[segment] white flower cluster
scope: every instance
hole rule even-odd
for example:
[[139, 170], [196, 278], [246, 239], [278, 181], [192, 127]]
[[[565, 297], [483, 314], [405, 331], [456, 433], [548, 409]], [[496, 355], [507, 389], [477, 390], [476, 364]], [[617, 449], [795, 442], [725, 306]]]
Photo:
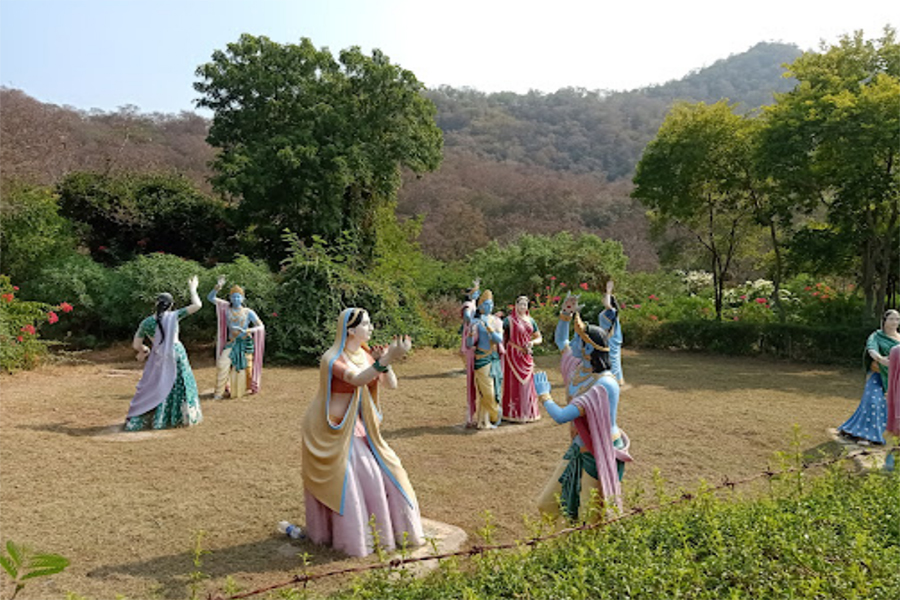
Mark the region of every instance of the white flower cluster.
[[682, 279], [682, 281], [691, 294], [695, 294], [704, 288], [713, 287], [713, 274], [702, 270], [696, 270], [687, 272], [681, 271], [676, 272]]

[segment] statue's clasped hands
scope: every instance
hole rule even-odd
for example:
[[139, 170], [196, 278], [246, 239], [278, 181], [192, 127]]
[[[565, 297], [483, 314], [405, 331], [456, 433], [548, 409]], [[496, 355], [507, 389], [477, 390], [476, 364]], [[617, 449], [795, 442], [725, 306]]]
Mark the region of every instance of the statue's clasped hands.
[[387, 366], [395, 361], [404, 357], [410, 350], [412, 346], [411, 338], [407, 335], [395, 336], [388, 345], [377, 346], [372, 349], [372, 356], [382, 365]]
[[570, 315], [580, 311], [583, 306], [578, 303], [580, 296], [578, 295], [573, 295], [568, 291], [561, 307], [561, 314]]

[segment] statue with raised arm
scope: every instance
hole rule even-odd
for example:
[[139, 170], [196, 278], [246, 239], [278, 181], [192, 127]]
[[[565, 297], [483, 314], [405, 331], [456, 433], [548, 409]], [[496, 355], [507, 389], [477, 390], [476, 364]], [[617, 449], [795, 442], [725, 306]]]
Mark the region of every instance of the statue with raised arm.
[[[172, 294], [162, 293], [158, 295], [154, 314], [147, 317], [143, 320], [134, 336], [132, 345], [137, 354], [137, 360], [146, 362], [142, 375], [130, 404], [125, 424], [125, 431], [140, 431], [150, 429], [162, 429], [195, 425], [201, 421], [202, 417], [197, 386], [185, 349], [179, 339], [179, 321], [200, 309], [201, 301], [197, 293], [198, 279], [196, 275], [189, 280], [191, 304], [175, 311]], [[152, 338], [152, 349], [143, 344], [147, 337]]]
[[500, 394], [503, 388], [502, 365], [500, 355], [504, 352], [503, 343], [503, 330], [502, 321], [492, 313], [494, 305], [492, 290], [485, 290], [480, 296], [477, 302], [477, 313], [470, 325], [466, 341], [467, 347], [474, 349], [473, 374], [476, 394], [475, 413], [470, 419], [478, 429], [492, 429], [498, 427], [501, 419]]
[[262, 367], [265, 345], [265, 330], [263, 322], [254, 311], [243, 305], [245, 297], [243, 288], [237, 285], [231, 288], [228, 302], [217, 297], [226, 280], [224, 276], [219, 276], [217, 283], [208, 295], [208, 300], [216, 306], [217, 326], [216, 366], [217, 374], [214, 398], [221, 399], [227, 391], [231, 398], [241, 398], [245, 393], [256, 394], [260, 389]]
[[380, 426], [385, 409], [381, 394], [381, 388], [396, 389], [398, 380], [391, 366], [410, 350], [412, 342], [408, 336], [395, 338], [388, 346], [368, 347], [374, 329], [367, 311], [359, 308], [347, 308], [339, 314], [335, 342], [321, 358], [319, 370], [319, 388], [304, 417], [302, 429], [302, 461], [307, 535], [314, 542], [328, 545], [351, 556], [365, 556], [375, 551], [372, 528], [376, 528], [382, 548], [390, 550], [405, 543], [411, 546], [421, 545], [425, 541], [417, 499], [406, 472], [396, 454], [382, 437]]
[[611, 370], [621, 387], [624, 383], [624, 377], [622, 368], [621, 353], [623, 338], [619, 316], [619, 306], [613, 293], [614, 283], [611, 278], [606, 285], [606, 291], [603, 300], [605, 309], [599, 313], [598, 320], [600, 326], [604, 331], [609, 341]]
[[527, 296], [519, 296], [516, 301], [514, 310], [504, 321], [504, 343], [506, 352], [503, 359], [503, 377], [502, 414], [504, 420], [520, 423], [532, 422], [540, 419], [540, 413], [533, 379], [534, 373], [533, 347], [542, 343], [542, 336], [536, 322], [529, 314], [529, 300]]
[[[558, 423], [570, 423], [570, 446], [538, 499], [539, 510], [557, 516], [561, 507], [565, 516], [572, 520], [587, 521], [592, 489], [606, 508], [621, 507], [621, 478], [624, 472], [624, 463], [633, 460], [629, 454], [630, 443], [626, 434], [618, 427], [616, 419], [619, 396], [619, 387], [610, 365], [608, 339], [600, 326], [584, 324], [579, 314], [578, 297], [568, 295], [564, 301], [555, 335], [556, 344], [562, 353], [561, 370], [565, 386], [567, 404], [561, 407], [550, 397], [550, 386], [545, 373], [535, 373], [535, 387], [550, 417]], [[574, 326], [575, 334], [570, 343], [570, 324]], [[606, 510], [601, 510], [597, 516], [602, 518]]]

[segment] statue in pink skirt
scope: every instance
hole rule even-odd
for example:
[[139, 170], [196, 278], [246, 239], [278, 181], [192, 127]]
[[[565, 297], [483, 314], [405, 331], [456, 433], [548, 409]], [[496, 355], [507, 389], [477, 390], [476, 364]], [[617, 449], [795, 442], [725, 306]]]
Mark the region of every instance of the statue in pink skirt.
[[537, 395], [534, 384], [534, 372], [533, 347], [542, 343], [542, 336], [536, 323], [529, 313], [529, 299], [525, 296], [520, 296], [516, 301], [514, 312], [504, 320], [504, 336], [506, 353], [503, 358], [504, 371], [503, 376], [502, 413], [503, 419], [512, 422], [526, 423], [540, 419]]
[[389, 346], [369, 348], [368, 343], [374, 329], [366, 310], [349, 307], [340, 313], [334, 345], [321, 358], [318, 391], [308, 409], [303, 422], [302, 456], [307, 535], [313, 542], [329, 545], [351, 556], [366, 556], [374, 551], [374, 542], [370, 524], [372, 518], [382, 547], [391, 550], [402, 544], [417, 546], [424, 542], [420, 513], [415, 493], [400, 460], [381, 435], [380, 428], [383, 412], [380, 397], [380, 386], [396, 389], [397, 379], [390, 365], [408, 352], [411, 346], [410, 337], [395, 338]]

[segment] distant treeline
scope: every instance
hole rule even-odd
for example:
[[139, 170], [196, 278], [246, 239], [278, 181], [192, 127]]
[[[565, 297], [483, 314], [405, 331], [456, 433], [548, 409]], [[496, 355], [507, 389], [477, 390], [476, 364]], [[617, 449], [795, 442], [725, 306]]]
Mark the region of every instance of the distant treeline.
[[[590, 232], [622, 242], [632, 269], [653, 269], [658, 261], [649, 240], [643, 210], [629, 197], [633, 168], [675, 100], [715, 102], [725, 96], [750, 110], [772, 101], [772, 93], [790, 90], [793, 82], [783, 78], [781, 65], [798, 57], [800, 50], [789, 44], [761, 43], [746, 52], [719, 61], [680, 80], [634, 91], [613, 93], [567, 88], [551, 94], [485, 94], [474, 90], [443, 87], [425, 93], [438, 107], [437, 123], [444, 133], [446, 155], [440, 171], [419, 178], [407, 176], [399, 197], [398, 213], [403, 217], [425, 214], [420, 243], [425, 251], [441, 259], [458, 259], [493, 239], [508, 240], [521, 233]], [[178, 171], [204, 192], [211, 192], [209, 163], [215, 152], [206, 141], [208, 121], [195, 113], [184, 111], [179, 114], [140, 113], [137, 107], [127, 106], [114, 112], [90, 111], [41, 103], [20, 90], [0, 89], [2, 180], [54, 185], [72, 171], [121, 172]]]

